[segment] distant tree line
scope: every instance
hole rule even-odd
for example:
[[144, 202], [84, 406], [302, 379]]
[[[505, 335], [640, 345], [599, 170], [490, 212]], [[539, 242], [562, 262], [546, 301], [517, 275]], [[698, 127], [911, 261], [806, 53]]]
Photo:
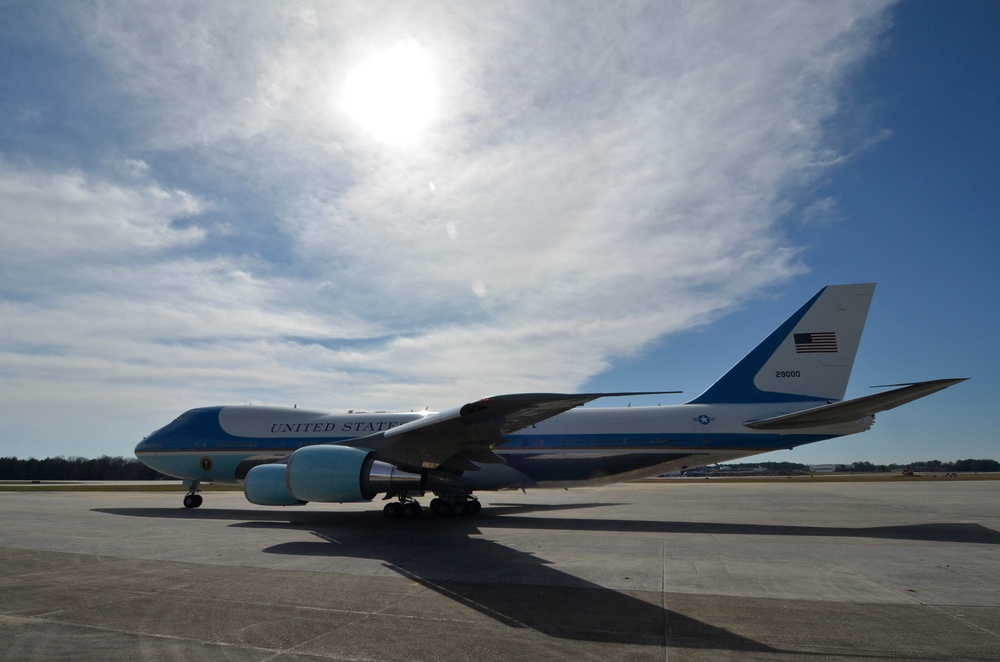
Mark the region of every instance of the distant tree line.
[[134, 458], [114, 457], [105, 455], [95, 459], [62, 456], [40, 460], [34, 458], [20, 459], [13, 457], [0, 457], [0, 480], [59, 480], [100, 481], [123, 480], [155, 480], [165, 478], [162, 474], [147, 467]]
[[[33, 458], [0, 457], [0, 480], [63, 480], [96, 481], [131, 480], [159, 480], [167, 477], [143, 465], [136, 458], [114, 457], [105, 455], [95, 459], [61, 456], [40, 460]], [[920, 472], [1000, 472], [1000, 462], [989, 459], [967, 459], [951, 462], [933, 460], [904, 464], [874, 464], [865, 460], [846, 465], [847, 471], [864, 472], [897, 472], [907, 465]], [[775, 474], [783, 475], [809, 472], [809, 465], [789, 462], [762, 462], [722, 465], [733, 468], [752, 468], [761, 467]]]
[[[860, 461], [844, 465], [847, 471], [860, 472], [896, 472], [908, 466], [919, 472], [975, 472], [979, 473], [1000, 472], [1000, 462], [990, 459], [965, 459], [952, 462], [944, 462], [937, 460], [920, 461], [907, 464], [876, 464], [866, 461]], [[787, 462], [761, 462], [723, 465], [730, 467], [761, 467], [775, 473], [801, 473], [809, 471], [809, 465]]]
[[893, 464], [887, 465], [876, 465], [869, 462], [855, 462], [850, 470], [860, 472], [877, 472], [896, 471], [908, 466], [916, 471], [925, 472], [975, 472], [979, 473], [1000, 472], [1000, 462], [990, 459], [965, 459], [952, 462], [944, 462], [937, 460], [919, 461], [904, 465]]

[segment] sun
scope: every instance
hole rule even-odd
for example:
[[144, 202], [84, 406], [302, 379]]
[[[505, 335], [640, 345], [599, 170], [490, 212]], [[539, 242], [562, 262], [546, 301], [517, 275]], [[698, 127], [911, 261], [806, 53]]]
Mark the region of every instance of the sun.
[[414, 38], [399, 42], [390, 49], [362, 63], [352, 70], [347, 79], [345, 101], [347, 111], [365, 130], [381, 141], [392, 144], [405, 144], [413, 141], [432, 120], [434, 108], [433, 83], [428, 56], [423, 47]]

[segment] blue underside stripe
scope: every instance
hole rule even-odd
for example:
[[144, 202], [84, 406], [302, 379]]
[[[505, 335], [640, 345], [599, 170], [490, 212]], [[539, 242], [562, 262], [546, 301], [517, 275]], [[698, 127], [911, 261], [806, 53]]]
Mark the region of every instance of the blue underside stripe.
[[509, 438], [509, 442], [497, 447], [495, 451], [502, 456], [505, 452], [557, 450], [606, 450], [611, 451], [623, 449], [650, 450], [732, 449], [761, 450], [781, 449], [827, 439], [831, 435], [810, 435], [718, 434], [679, 434], [645, 433], [641, 434], [561, 435], [529, 435], [519, 434]]

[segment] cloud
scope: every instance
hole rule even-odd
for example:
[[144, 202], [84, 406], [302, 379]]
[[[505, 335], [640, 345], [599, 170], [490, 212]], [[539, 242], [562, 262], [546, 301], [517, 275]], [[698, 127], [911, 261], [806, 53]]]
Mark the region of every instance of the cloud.
[[[95, 59], [100, 84], [129, 104], [81, 106], [78, 112], [123, 128], [105, 135], [106, 149], [73, 162], [29, 166], [32, 154], [7, 155], [0, 163], [3, 274], [22, 278], [4, 289], [3, 395], [22, 402], [41, 392], [76, 402], [85, 389], [87, 405], [107, 413], [127, 402], [157, 415], [182, 403], [262, 401], [350, 407], [449, 407], [465, 399], [513, 390], [571, 390], [662, 336], [704, 321], [806, 270], [785, 232], [786, 217], [843, 146], [828, 131], [841, 87], [873, 49], [886, 25], [886, 6], [876, 3], [714, 3], [568, 7], [554, 2], [495, 5], [380, 3], [131, 3], [64, 6], [59, 17], [73, 38], [59, 46]], [[344, 95], [358, 66], [399, 48], [418, 49], [434, 92], [433, 115], [411, 141], [382, 141], [350, 114]], [[14, 100], [20, 112], [39, 112], [26, 100]]]
[[839, 214], [836, 204], [836, 200], [831, 197], [824, 197], [813, 202], [801, 211], [801, 216], [800, 223], [807, 226], [832, 222], [838, 218]]
[[[198, 243], [204, 236], [198, 227], [176, 227], [172, 222], [200, 214], [204, 204], [185, 191], [167, 189], [153, 183], [141, 182], [137, 185], [123, 185], [88, 178], [81, 172], [48, 173], [0, 162], [0, 197], [5, 201], [0, 213], [0, 228], [5, 238], [1, 254], [5, 264], [24, 261], [106, 258], [110, 255], [153, 251]], [[146, 166], [141, 161], [129, 161], [127, 168], [142, 172]]]

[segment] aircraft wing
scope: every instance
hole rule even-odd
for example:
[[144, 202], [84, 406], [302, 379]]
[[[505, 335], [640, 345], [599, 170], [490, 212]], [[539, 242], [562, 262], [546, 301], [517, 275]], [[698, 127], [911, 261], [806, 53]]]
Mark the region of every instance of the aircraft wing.
[[402, 467], [421, 468], [447, 468], [461, 471], [479, 469], [471, 462], [504, 464], [504, 459], [492, 452], [492, 447], [504, 443], [504, 436], [599, 398], [613, 396], [627, 396], [675, 393], [680, 391], [568, 394], [512, 394], [495, 396], [468, 403], [460, 407], [425, 417], [368, 437], [352, 440], [350, 444], [378, 451], [379, 458]]
[[885, 392], [822, 406], [795, 413], [743, 423], [746, 427], [758, 430], [791, 430], [849, 423], [880, 412], [894, 408], [964, 381], [966, 378], [934, 380], [910, 384]]

